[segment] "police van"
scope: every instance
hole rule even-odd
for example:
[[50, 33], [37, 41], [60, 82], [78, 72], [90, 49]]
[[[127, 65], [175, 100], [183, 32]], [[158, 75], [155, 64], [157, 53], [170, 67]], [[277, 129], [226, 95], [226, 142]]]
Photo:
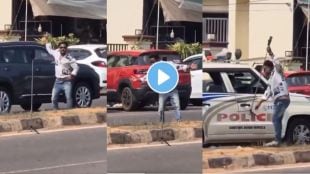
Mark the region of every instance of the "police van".
[[[272, 101], [265, 101], [258, 110], [254, 109], [257, 102], [259, 101], [267, 87], [267, 80], [255, 69], [251, 66], [243, 64], [223, 63], [205, 63], [203, 66], [203, 141], [204, 145], [216, 143], [258, 142], [266, 141], [274, 138], [274, 128], [272, 122], [272, 115], [273, 105]], [[291, 102], [285, 113], [282, 123], [282, 136], [289, 144], [299, 144], [310, 143], [310, 96], [290, 93]]]

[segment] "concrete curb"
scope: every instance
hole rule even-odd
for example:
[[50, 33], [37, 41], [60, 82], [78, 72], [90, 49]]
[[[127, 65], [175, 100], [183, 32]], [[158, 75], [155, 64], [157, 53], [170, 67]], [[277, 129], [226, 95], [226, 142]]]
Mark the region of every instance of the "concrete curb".
[[66, 126], [88, 125], [97, 124], [101, 124], [106, 123], [106, 114], [104, 113], [96, 113], [95, 115], [83, 116], [74, 115], [68, 116], [59, 116], [47, 117], [41, 116], [43, 117], [37, 117], [22, 119], [12, 119], [4, 121], [0, 121], [0, 133], [11, 132], [19, 132], [25, 130], [30, 130], [31, 128], [32, 127], [36, 129], [48, 128], [49, 129], [58, 128]]
[[[161, 133], [162, 135], [161, 129], [154, 129], [152, 130], [140, 130], [132, 132], [118, 131], [120, 132], [109, 132], [108, 135], [108, 144], [127, 144], [146, 143], [157, 142], [161, 141]], [[202, 129], [200, 128], [183, 128], [179, 129], [169, 128], [163, 130], [163, 137], [166, 141], [179, 140], [187, 141], [188, 140], [193, 140], [197, 138], [201, 138], [202, 136]]]
[[216, 158], [212, 158], [204, 159], [203, 163], [204, 165], [203, 169], [229, 168], [234, 169], [246, 168], [250, 168], [256, 166], [266, 166], [275, 165], [292, 164], [299, 163], [310, 162], [310, 151], [292, 151], [292, 152], [270, 153], [258, 153], [246, 156], [235, 157], [231, 156], [227, 156]]

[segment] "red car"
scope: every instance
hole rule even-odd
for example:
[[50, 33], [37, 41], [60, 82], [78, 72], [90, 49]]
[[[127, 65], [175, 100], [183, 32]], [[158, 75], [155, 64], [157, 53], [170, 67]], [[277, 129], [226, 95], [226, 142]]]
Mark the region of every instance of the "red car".
[[[168, 61], [172, 61], [176, 63], [181, 63], [180, 55], [176, 52], [167, 50], [132, 50], [130, 51], [123, 51], [113, 52], [109, 54], [107, 59], [108, 65], [107, 91], [107, 95], [108, 103], [121, 103], [124, 110], [128, 111], [137, 109], [143, 107], [148, 104], [156, 104], [158, 101], [158, 95], [149, 88], [145, 80], [143, 80], [150, 66], [150, 57], [156, 54], [160, 58], [166, 57]], [[191, 81], [190, 72], [179, 71], [179, 83], [177, 87], [179, 92], [180, 102], [180, 106], [182, 110], [186, 109], [190, 97], [191, 91]]]
[[286, 77], [286, 79], [289, 89], [289, 91], [293, 93], [297, 93], [306, 95], [310, 95], [310, 71], [300, 71], [302, 72], [285, 73]]

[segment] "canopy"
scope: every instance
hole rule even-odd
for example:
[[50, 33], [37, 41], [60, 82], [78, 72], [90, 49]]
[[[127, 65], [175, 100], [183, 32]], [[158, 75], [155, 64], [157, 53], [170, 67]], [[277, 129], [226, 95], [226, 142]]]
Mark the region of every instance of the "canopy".
[[202, 0], [160, 0], [161, 7], [162, 7], [165, 20], [165, 22], [181, 21], [194, 22], [202, 22]]
[[72, 17], [77, 18], [98, 19], [106, 19], [106, 0], [53, 0], [30, 0], [30, 1], [32, 8], [33, 13], [35, 17], [40, 16], [57, 16]]

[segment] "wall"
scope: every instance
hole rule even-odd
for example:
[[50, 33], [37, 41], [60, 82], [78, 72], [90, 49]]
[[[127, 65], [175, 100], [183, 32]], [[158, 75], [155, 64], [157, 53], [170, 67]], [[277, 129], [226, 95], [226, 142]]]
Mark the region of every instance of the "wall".
[[107, 43], [110, 44], [120, 44], [125, 43], [122, 37], [124, 35], [134, 35], [135, 33], [135, 29], [142, 29], [143, 27], [143, 0], [107, 0]]
[[[293, 46], [293, 0], [269, 0], [268, 3], [279, 3], [277, 4], [250, 5], [249, 30], [250, 28], [249, 43], [249, 57], [261, 57], [265, 56], [266, 49], [267, 43], [269, 36], [273, 36], [273, 40], [271, 45], [275, 54], [280, 57], [285, 57], [285, 51], [291, 51]], [[284, 3], [290, 3], [291, 5], [290, 7]]]
[[0, 30], [4, 30], [4, 25], [7, 24], [11, 24], [12, 18], [12, 0], [1, 0], [0, 3]]

